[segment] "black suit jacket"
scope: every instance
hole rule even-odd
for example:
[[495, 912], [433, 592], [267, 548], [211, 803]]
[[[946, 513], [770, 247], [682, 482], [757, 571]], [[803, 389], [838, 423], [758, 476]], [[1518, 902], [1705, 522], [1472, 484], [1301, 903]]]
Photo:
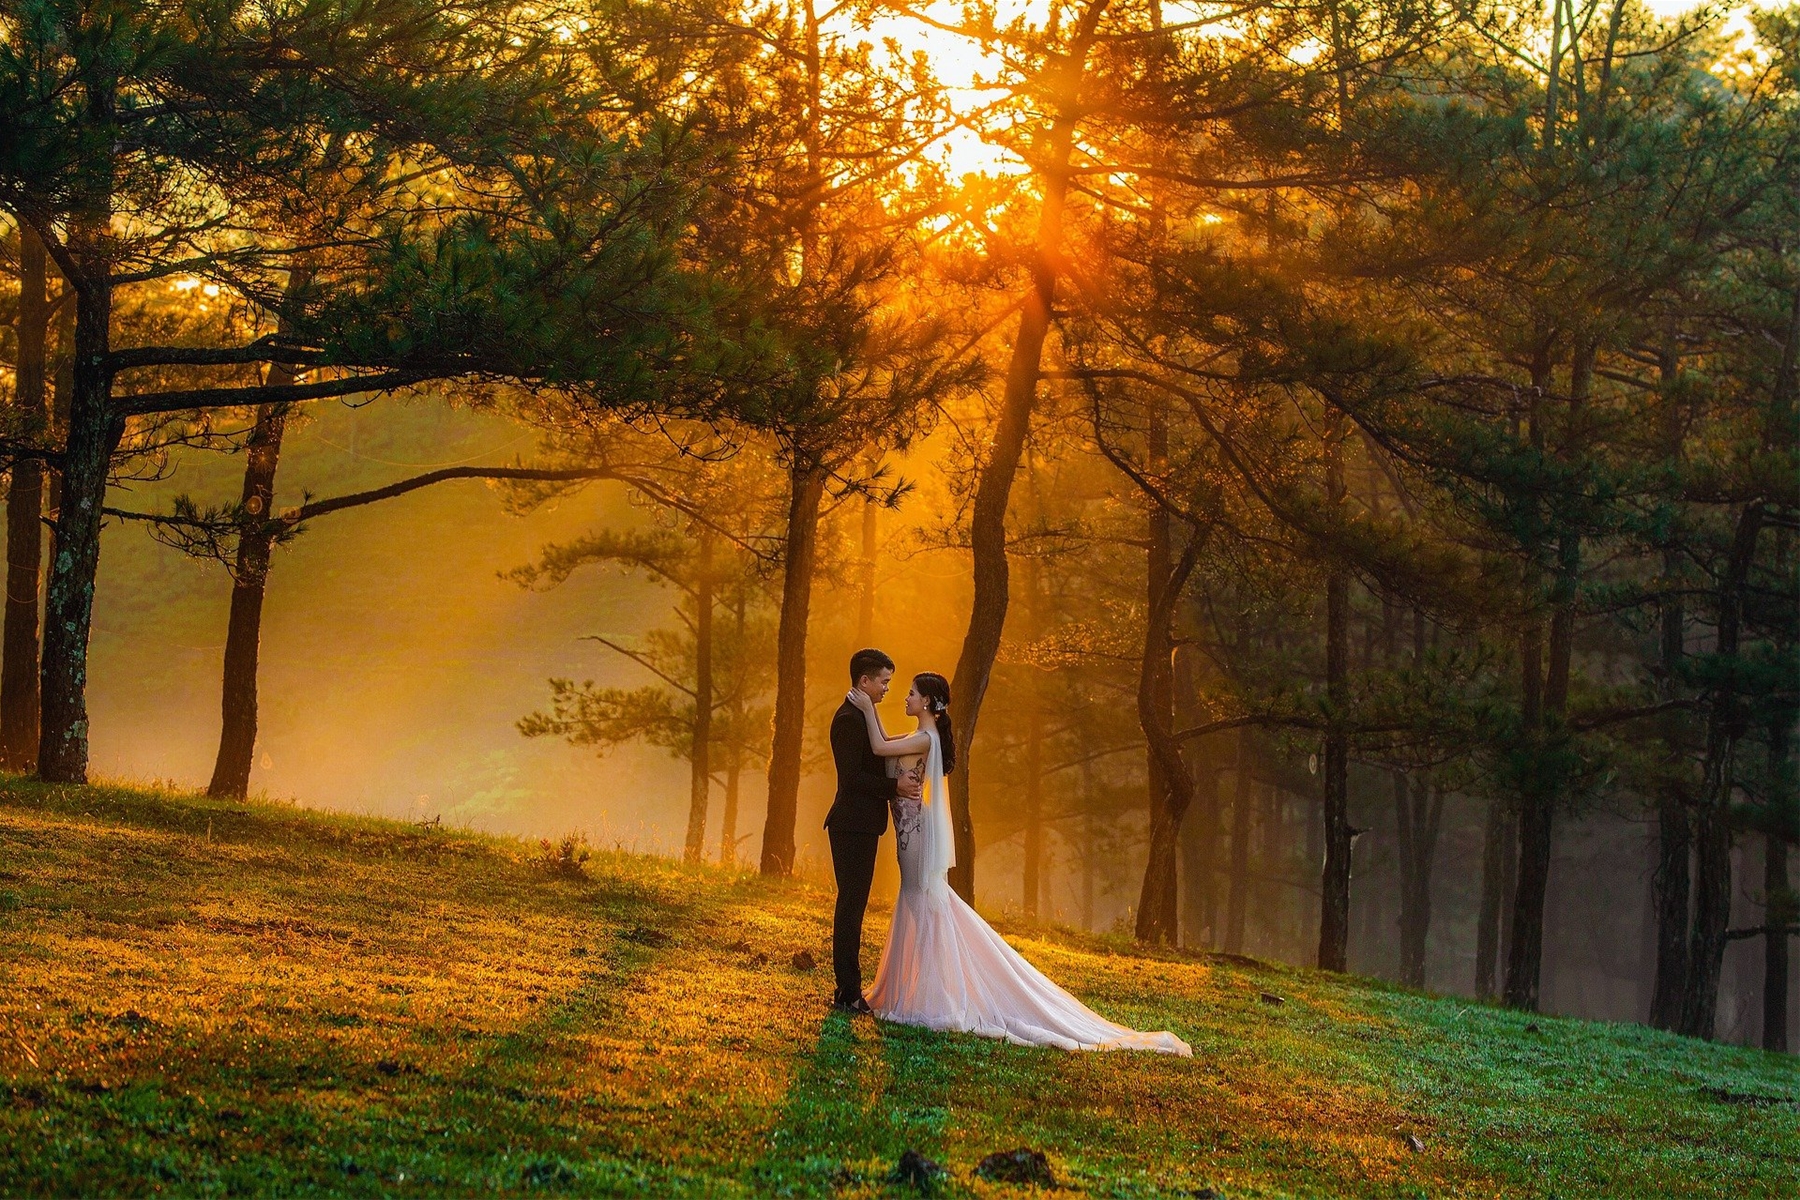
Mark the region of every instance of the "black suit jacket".
[[825, 829], [883, 835], [888, 827], [889, 800], [896, 795], [896, 779], [888, 776], [884, 760], [871, 748], [865, 715], [846, 699], [834, 715], [830, 729], [830, 739], [837, 777], [837, 788], [834, 801], [826, 817]]

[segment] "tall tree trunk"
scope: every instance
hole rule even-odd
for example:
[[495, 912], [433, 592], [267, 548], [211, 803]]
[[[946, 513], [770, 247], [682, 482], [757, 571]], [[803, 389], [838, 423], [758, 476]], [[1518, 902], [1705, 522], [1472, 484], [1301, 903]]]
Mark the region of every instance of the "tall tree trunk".
[[1422, 986], [1424, 938], [1417, 937], [1415, 956], [1415, 925], [1419, 916], [1414, 910], [1416, 886], [1415, 876], [1415, 836], [1412, 789], [1406, 771], [1392, 769], [1389, 773], [1393, 792], [1399, 876], [1399, 981], [1409, 986]]
[[[767, 769], [767, 808], [759, 868], [764, 875], [792, 874], [805, 719], [805, 653], [812, 584], [815, 570], [818, 516], [827, 474], [818, 455], [796, 444], [789, 470], [790, 500], [785, 531], [783, 587], [778, 625], [776, 689], [770, 758]], [[801, 132], [805, 150], [806, 178], [795, 224], [800, 246], [800, 282], [803, 290], [819, 272], [818, 217], [825, 183], [822, 29], [814, 0], [803, 0], [803, 56], [806, 78], [806, 106]]]
[[1692, 929], [1690, 933], [1689, 965], [1680, 1032], [1711, 1041], [1715, 1030], [1719, 981], [1722, 969], [1731, 897], [1731, 864], [1732, 838], [1728, 815], [1703, 804], [1696, 821], [1696, 880]]
[[[1773, 824], [1765, 846], [1765, 910], [1763, 1047], [1784, 1052], [1788, 1047], [1788, 1007], [1789, 937], [1800, 916], [1800, 896], [1790, 887], [1787, 870], [1787, 837], [1800, 817], [1800, 795], [1790, 754], [1790, 738], [1795, 715], [1792, 709], [1780, 709], [1768, 723], [1767, 757], [1768, 799]], [[1800, 288], [1796, 288], [1790, 300], [1790, 319], [1773, 400], [1766, 417], [1765, 446], [1775, 446], [1791, 440], [1794, 404], [1800, 389]], [[1790, 542], [1786, 531], [1777, 531], [1774, 559], [1777, 574], [1787, 574]], [[1794, 647], [1790, 638], [1783, 637], [1778, 648], [1791, 660]]]
[[[1270, 954], [1287, 954], [1292, 944], [1292, 956], [1300, 957], [1310, 949], [1304, 941], [1291, 936], [1303, 927], [1298, 921], [1290, 922], [1286, 910], [1290, 907], [1289, 882], [1285, 869], [1288, 846], [1286, 836], [1288, 792], [1271, 779], [1260, 786], [1258, 885], [1252, 892], [1257, 898], [1257, 923], [1262, 945]], [[1296, 910], [1311, 907], [1298, 896], [1294, 896]]]
[[[55, 378], [50, 414], [49, 440], [51, 445], [60, 447], [66, 442], [75, 391], [74, 373], [76, 304], [72, 295], [66, 295], [59, 306], [57, 316], [57, 348], [54, 358]], [[48, 565], [40, 578], [40, 595], [47, 593], [48, 572], [56, 557], [55, 521], [60, 512], [62, 492], [62, 476], [59, 470], [46, 465], [44, 487], [46, 507], [44, 529], [44, 562]], [[34, 687], [41, 687], [41, 675]]]
[[1241, 727], [1239, 731], [1234, 776], [1230, 870], [1224, 937], [1224, 948], [1227, 953], [1243, 954], [1249, 892], [1249, 855], [1252, 826], [1252, 809], [1254, 802], [1253, 757], [1250, 730]]
[[[241, 523], [223, 663], [220, 742], [207, 794], [216, 798], [241, 799], [247, 794], [258, 732], [259, 663], [261, 620], [274, 546], [274, 491], [288, 412], [286, 403], [259, 404], [248, 444], [240, 501]], [[265, 387], [284, 387], [294, 383], [299, 373], [290, 364], [270, 363], [265, 376]], [[293, 270], [283, 296], [303, 290], [312, 278], [312, 270], [303, 267]], [[291, 332], [291, 323], [284, 315], [279, 326], [283, 333]], [[334, 137], [328, 157], [337, 158], [337, 142]]]
[[[1348, 736], [1344, 726], [1344, 709], [1348, 702], [1348, 572], [1334, 561], [1327, 576], [1327, 694], [1330, 711], [1325, 741], [1322, 801], [1324, 859], [1321, 874], [1317, 963], [1321, 970], [1346, 971], [1348, 964], [1353, 838], [1348, 821]], [[1326, 501], [1331, 521], [1341, 521], [1346, 491], [1343, 458], [1345, 419], [1341, 412], [1332, 413], [1326, 439]], [[1349, 80], [1343, 65], [1348, 58], [1341, 13], [1334, 5], [1330, 12], [1333, 59], [1337, 64], [1338, 121], [1346, 120], [1349, 101]]]
[[[1497, 796], [1489, 801], [1484, 847], [1482, 913], [1478, 928], [1476, 988], [1481, 997], [1497, 997], [1495, 955], [1499, 958], [1502, 977], [1510, 959], [1520, 831], [1519, 811]], [[1519, 634], [1521, 700], [1517, 754], [1523, 757], [1533, 754], [1541, 721], [1543, 632], [1538, 613], [1529, 613]], [[1513, 411], [1513, 436], [1521, 436], [1521, 416], [1528, 416], [1528, 442], [1538, 455], [1544, 455], [1546, 443], [1542, 410], [1544, 393], [1551, 384], [1550, 344], [1543, 342], [1532, 364], [1532, 385], [1526, 414]], [[1525, 546], [1528, 563], [1524, 570], [1521, 590], [1532, 609], [1538, 605], [1539, 570], [1535, 564], [1537, 537], [1535, 509]], [[1524, 785], [1518, 786], [1518, 808], [1523, 808]]]
[[54, 554], [47, 591], [40, 676], [41, 720], [38, 776], [48, 782], [85, 783], [88, 763], [87, 658], [99, 557], [103, 507], [111, 459], [123, 432], [123, 420], [111, 411], [110, 319], [112, 303], [111, 267], [108, 246], [109, 213], [79, 217], [70, 226], [70, 253], [87, 273], [75, 284], [76, 314], [73, 390], [62, 468]]
[[[1673, 1031], [1679, 1029], [1688, 965], [1692, 841], [1691, 796], [1681, 773], [1687, 760], [1684, 732], [1688, 725], [1684, 715], [1673, 711], [1661, 719], [1661, 736], [1669, 772], [1658, 791], [1656, 861], [1652, 878], [1652, 900], [1655, 922], [1655, 964], [1653, 988], [1648, 1020], [1656, 1028]], [[1660, 606], [1658, 699], [1665, 702], [1678, 698], [1681, 661], [1684, 655], [1685, 611], [1679, 594], [1664, 598]], [[1664, 455], [1673, 463], [1682, 459], [1683, 421], [1678, 406], [1679, 358], [1666, 349], [1660, 356]], [[1663, 553], [1664, 576], [1672, 582], [1681, 576], [1682, 560], [1676, 548]]]
[[[1345, 725], [1345, 710], [1348, 704], [1348, 649], [1349, 577], [1341, 566], [1332, 564], [1327, 579], [1327, 696], [1330, 709], [1325, 743], [1323, 793], [1325, 856], [1321, 877], [1320, 921], [1317, 962], [1321, 970], [1346, 971], [1349, 930], [1352, 838], [1347, 810], [1348, 736]], [[1345, 496], [1342, 455], [1344, 420], [1341, 414], [1334, 414], [1327, 437], [1327, 506], [1334, 515], [1340, 512]]]
[[1505, 1000], [1509, 1006], [1536, 1012], [1539, 1000], [1546, 895], [1553, 848], [1554, 807], [1560, 790], [1552, 775], [1547, 723], [1560, 723], [1560, 712], [1567, 693], [1567, 676], [1572, 634], [1572, 598], [1553, 613], [1549, 643], [1549, 668], [1543, 691], [1543, 717], [1531, 733], [1529, 777], [1522, 794], [1518, 830], [1517, 868], [1511, 928], [1507, 949]]
[[1765, 915], [1762, 1038], [1763, 1049], [1784, 1052], [1788, 1049], [1789, 996], [1789, 939], [1796, 916], [1795, 898], [1789, 884], [1787, 865], [1787, 841], [1776, 832], [1765, 834], [1764, 892]]
[[[1443, 793], [1420, 774], [1409, 781], [1404, 773], [1396, 772], [1394, 781], [1401, 870], [1401, 981], [1411, 987], [1425, 986], [1426, 947], [1431, 920], [1431, 877], [1444, 804]], [[1412, 660], [1414, 667], [1420, 669], [1427, 644], [1427, 631], [1424, 611], [1415, 609]]]
[[[1691, 878], [1692, 828], [1689, 798], [1679, 776], [1665, 779], [1658, 794], [1656, 862], [1651, 883], [1656, 929], [1656, 961], [1649, 1022], [1658, 1029], [1678, 1030], [1687, 977]], [[1674, 699], [1678, 691], [1677, 676], [1683, 654], [1684, 610], [1678, 598], [1664, 601], [1661, 613], [1661, 677], [1658, 690], [1660, 700]], [[1663, 741], [1673, 776], [1685, 760], [1682, 732], [1686, 723], [1681, 715], [1673, 712], [1663, 719]], [[1671, 573], [1678, 567], [1673, 551], [1665, 556], [1665, 569]]]
[[[1041, 691], [1045, 683], [1040, 672], [1028, 667], [1025, 673], [1027, 692], [1023, 698], [1026, 742], [1024, 793], [1025, 811], [1023, 838], [1022, 904], [1024, 914], [1035, 919], [1039, 914], [1044, 836], [1042, 806], [1043, 776], [1044, 706]], [[1025, 593], [1026, 640], [1035, 643], [1043, 634], [1042, 568], [1039, 559], [1032, 557], [1025, 562]]]
[[[1173, 672], [1171, 627], [1177, 600], [1198, 555], [1191, 545], [1179, 566], [1173, 562], [1171, 516], [1154, 497], [1147, 497], [1146, 621], [1140, 670], [1139, 715], [1147, 746], [1147, 781], [1150, 839], [1149, 855], [1137, 914], [1136, 937], [1145, 942], [1172, 944], [1179, 943], [1179, 886], [1178, 865], [1181, 824], [1193, 793], [1192, 773], [1173, 734]], [[1167, 470], [1167, 421], [1159, 404], [1149, 402], [1146, 468], [1153, 479]]]
[[710, 751], [712, 728], [714, 647], [713, 626], [714, 592], [713, 565], [713, 534], [703, 528], [698, 535], [697, 566], [694, 586], [696, 670], [690, 780], [690, 803], [684, 855], [686, 861], [697, 864], [703, 860], [706, 823], [710, 796]]
[[[40, 667], [40, 728], [37, 775], [47, 782], [86, 783], [89, 745], [86, 699], [87, 657], [99, 557], [102, 513], [112, 457], [125, 425], [111, 410], [110, 324], [113, 301], [113, 182], [108, 168], [89, 178], [78, 209], [68, 220], [64, 247], [74, 271], [65, 270], [65, 279], [76, 295], [67, 426], [59, 474], [57, 515], [46, 597]], [[111, 128], [116, 111], [117, 81], [102, 67], [82, 80], [87, 118], [96, 129]]]
[[1513, 823], [1503, 798], [1497, 796], [1489, 799], [1484, 832], [1480, 906], [1478, 920], [1474, 987], [1476, 995], [1484, 999], [1496, 996], [1496, 965], [1504, 951], [1502, 939], [1502, 919], [1507, 891], [1504, 878], [1507, 864], [1513, 861]]
[[[258, 730], [258, 683], [261, 618], [272, 555], [274, 486], [287, 414], [285, 403], [259, 404], [248, 444], [239, 510], [244, 514], [236, 556], [223, 665], [220, 741], [207, 794], [217, 798], [241, 799], [247, 794]], [[268, 386], [287, 386], [294, 382], [295, 370], [284, 364], [271, 364], [265, 381]]]
[[1682, 1000], [1686, 987], [1690, 897], [1690, 865], [1692, 841], [1689, 809], [1677, 796], [1665, 793], [1659, 800], [1657, 815], [1657, 858], [1652, 882], [1656, 924], [1656, 964], [1649, 1023], [1658, 1029], [1675, 1030], [1680, 1027]]
[[1794, 772], [1789, 756], [1790, 713], [1782, 712], [1768, 726], [1768, 756], [1769, 800], [1777, 826], [1765, 835], [1765, 870], [1764, 875], [1765, 921], [1762, 1046], [1766, 1049], [1786, 1052], [1788, 1048], [1789, 1001], [1789, 939], [1800, 916], [1800, 897], [1790, 885], [1788, 871], [1788, 838], [1784, 835], [1792, 829], [1797, 798], [1794, 786]]
[[[1219, 837], [1219, 782], [1215, 751], [1210, 745], [1204, 764], [1195, 761], [1192, 781], [1195, 810], [1184, 824], [1181, 839], [1181, 912], [1182, 944], [1191, 947], [1210, 945], [1216, 935], [1213, 899], [1216, 849]], [[1175, 723], [1178, 728], [1189, 728], [1197, 722], [1198, 702], [1194, 649], [1186, 645], [1177, 647], [1172, 655]]]
[[35, 768], [39, 736], [39, 583], [42, 565], [44, 471], [39, 460], [21, 460], [14, 465], [7, 503], [8, 553], [7, 598], [0, 669], [0, 762], [9, 770], [28, 773]]
[[1026, 715], [1026, 757], [1024, 851], [1022, 882], [1022, 903], [1024, 914], [1033, 920], [1039, 916], [1039, 899], [1042, 887], [1043, 825], [1042, 817], [1043, 735], [1042, 712], [1034, 697], [1028, 704]]
[[731, 601], [734, 631], [730, 659], [735, 677], [732, 687], [730, 713], [730, 734], [727, 745], [727, 762], [720, 848], [720, 864], [727, 868], [735, 867], [741, 779], [743, 763], [743, 740], [747, 719], [744, 710], [744, 682], [747, 627], [748, 587], [741, 578], [733, 588]]
[[719, 861], [723, 867], [731, 868], [736, 866], [736, 830], [739, 812], [742, 760], [741, 752], [735, 743], [728, 749]]
[[1082, 763], [1083, 789], [1081, 876], [1081, 927], [1090, 933], [1094, 930], [1095, 914], [1095, 871], [1098, 849], [1097, 823], [1093, 814], [1097, 799], [1092, 760]]
[[1045, 340], [1051, 323], [1061, 257], [1062, 231], [1069, 179], [1069, 159], [1079, 115], [1076, 104], [1098, 21], [1110, 0], [1089, 0], [1067, 52], [1049, 81], [1049, 93], [1062, 111], [1052, 123], [1043, 148], [1043, 193], [1031, 273], [1010, 358], [992, 443], [980, 473], [969, 522], [974, 590], [970, 618], [953, 677], [955, 734], [964, 766], [949, 777], [956, 861], [948, 876], [952, 887], [966, 902], [973, 903], [975, 847], [970, 807], [975, 737], [979, 716], [1001, 641], [1010, 596], [1005, 523], [1011, 491], [1034, 408]]
[[[26, 773], [35, 767], [39, 731], [38, 640], [39, 577], [42, 561], [43, 462], [38, 459], [20, 459], [13, 465], [7, 500], [7, 590], [0, 653], [0, 766]], [[47, 253], [41, 239], [28, 224], [20, 223], [20, 295], [17, 328], [18, 359], [15, 403], [25, 428], [40, 439], [46, 432], [46, 345], [49, 322]]]
[[1181, 915], [1182, 945], [1191, 948], [1211, 947], [1216, 941], [1216, 922], [1213, 881], [1216, 869], [1214, 858], [1219, 837], [1218, 770], [1200, 766], [1196, 771], [1195, 796], [1197, 809], [1184, 824], [1181, 841]]
[[785, 539], [783, 587], [777, 638], [777, 667], [772, 746], [768, 770], [768, 802], [760, 864], [762, 874], [785, 875], [792, 873], [805, 718], [805, 652], [812, 583], [815, 570], [818, 520], [826, 474], [818, 465], [798, 460], [790, 470], [790, 498]]
[[[1324, 830], [1322, 792], [1304, 796], [1300, 814], [1305, 844], [1302, 856], [1302, 873], [1319, 868], [1324, 859]], [[1320, 906], [1302, 900], [1300, 910], [1304, 923], [1298, 930], [1296, 958], [1301, 957], [1317, 946]]]
[[1410, 800], [1404, 793], [1409, 781], [1402, 775], [1396, 782], [1398, 809], [1397, 816], [1408, 830], [1401, 835], [1402, 880], [1400, 926], [1401, 934], [1401, 982], [1413, 987], [1426, 986], [1426, 951], [1432, 914], [1431, 893], [1432, 870], [1445, 799], [1442, 790], [1421, 777], [1410, 781]]
[[1720, 664], [1709, 696], [1705, 768], [1696, 825], [1696, 884], [1681, 1032], [1709, 1040], [1714, 1036], [1719, 982], [1730, 917], [1732, 893], [1731, 869], [1732, 836], [1730, 806], [1734, 785], [1733, 759], [1744, 721], [1735, 661], [1739, 648], [1743, 596], [1764, 514], [1761, 502], [1752, 502], [1741, 509], [1718, 593], [1718, 621], [1715, 651]]
[[[1558, 540], [1558, 563], [1553, 589], [1547, 664], [1535, 721], [1526, 721], [1530, 759], [1527, 782], [1521, 797], [1517, 878], [1507, 959], [1505, 998], [1509, 1006], [1535, 1012], [1539, 1003], [1546, 896], [1553, 849], [1553, 817], [1561, 791], [1563, 718], [1569, 689], [1582, 543], [1579, 531], [1563, 529]], [[1564, 441], [1574, 439], [1574, 426], [1590, 389], [1598, 343], [1588, 338], [1577, 348], [1572, 361], [1568, 407], [1571, 428]], [[1533, 415], [1533, 438], [1540, 438], [1540, 419]]]

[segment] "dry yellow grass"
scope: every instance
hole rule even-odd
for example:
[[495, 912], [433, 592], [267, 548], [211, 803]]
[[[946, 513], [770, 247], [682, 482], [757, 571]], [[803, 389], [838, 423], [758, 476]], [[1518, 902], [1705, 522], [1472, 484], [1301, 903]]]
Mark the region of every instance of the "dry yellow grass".
[[0, 1090], [0, 1193], [439, 1193], [556, 1191], [576, 1194], [867, 1195], [909, 1190], [889, 1178], [900, 1152], [913, 1147], [951, 1168], [938, 1191], [983, 1197], [1020, 1190], [971, 1173], [984, 1154], [1025, 1144], [1044, 1150], [1067, 1188], [1101, 1196], [1242, 1195], [1784, 1195], [1800, 1191], [1792, 1060], [1622, 1027], [1539, 1019], [1367, 983], [1221, 958], [1139, 957], [1122, 944], [1055, 931], [1013, 930], [1015, 945], [1104, 1013], [1143, 1027], [1174, 1028], [1195, 1045], [1196, 1058], [1062, 1054], [827, 1015], [827, 972], [794, 969], [796, 950], [827, 961], [828, 897], [805, 886], [621, 855], [596, 855], [580, 875], [551, 868], [529, 844], [127, 787], [57, 788], [14, 780], [0, 785]]

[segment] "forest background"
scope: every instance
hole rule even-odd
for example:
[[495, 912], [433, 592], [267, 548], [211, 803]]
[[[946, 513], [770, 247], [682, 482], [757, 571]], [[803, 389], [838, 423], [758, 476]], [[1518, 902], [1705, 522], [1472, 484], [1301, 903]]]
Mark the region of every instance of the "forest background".
[[[316, 145], [195, 82], [188, 102], [259, 151], [147, 115], [146, 171], [108, 178], [141, 206], [109, 227], [80, 203], [104, 154], [49, 119], [0, 146], [0, 199], [12, 212], [9, 456], [86, 480], [109, 517], [46, 501], [76, 566], [49, 552], [41, 763], [6, 718], [11, 766], [206, 784], [333, 807], [819, 874], [830, 777], [820, 735], [859, 644], [957, 678], [959, 722], [981, 723], [957, 790], [960, 888], [1025, 916], [1398, 978], [1412, 984], [1785, 1048], [1792, 1025], [1795, 656], [1795, 396], [1800, 387], [1800, 264], [1795, 263], [1800, 25], [1792, 14], [1554, 2], [1549, 10], [1261, 4], [1239, 12], [1088, 2], [1020, 12], [619, 7], [542, 20], [531, 51], [605, 79], [597, 126], [645, 192], [541, 143], [493, 148], [503, 84], [463, 108], [406, 76], [382, 105], [440, 104], [444, 131], [373, 125], [454, 179], [455, 204], [508, 177], [504, 214], [533, 253], [606, 243], [675, 176], [702, 197], [605, 261], [658, 279], [671, 259], [713, 282], [627, 329], [515, 301], [519, 264], [477, 237], [414, 261], [408, 232], [301, 248], [343, 205], [372, 228], [418, 200], [390, 148], [367, 155], [333, 88], [288, 97]], [[11, 5], [8, 103], [58, 114], [58, 53], [82, 89], [122, 64], [61, 35], [108, 6]], [[251, 724], [218, 691], [235, 591], [252, 575], [264, 590]], [[438, 483], [270, 532], [263, 515], [443, 469], [547, 476]], [[488, 267], [492, 308], [430, 310], [448, 262]], [[116, 282], [111, 351], [76, 353], [95, 326], [63, 278]], [[190, 169], [242, 202], [250, 249], [193, 210]], [[258, 172], [341, 183], [258, 206]], [[619, 224], [569, 231], [561, 186]], [[730, 146], [726, 164], [683, 157], [670, 115], [699, 146]], [[146, 43], [144, 95], [179, 89]], [[384, 28], [400, 61], [428, 58], [400, 20]], [[204, 370], [259, 365], [221, 400]], [[583, 259], [569, 293], [619, 283]], [[98, 390], [147, 369], [169, 390]], [[14, 541], [41, 523], [9, 498]], [[236, 359], [194, 349], [260, 335]], [[67, 639], [92, 603], [86, 657]], [[667, 354], [659, 320], [691, 339]]]

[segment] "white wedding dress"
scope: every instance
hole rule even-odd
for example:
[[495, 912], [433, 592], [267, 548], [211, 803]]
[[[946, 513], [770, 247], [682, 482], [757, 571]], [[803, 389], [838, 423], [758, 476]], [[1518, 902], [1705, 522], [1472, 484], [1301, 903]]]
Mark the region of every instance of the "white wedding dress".
[[1031, 965], [947, 885], [947, 870], [955, 860], [938, 733], [929, 729], [930, 746], [924, 762], [922, 799], [895, 798], [892, 804], [901, 882], [888, 937], [868, 1000], [876, 1015], [894, 1022], [1000, 1038], [1022, 1045], [1056, 1046], [1067, 1050], [1140, 1049], [1191, 1057], [1191, 1046], [1168, 1031], [1142, 1032], [1114, 1023], [1094, 1012]]

